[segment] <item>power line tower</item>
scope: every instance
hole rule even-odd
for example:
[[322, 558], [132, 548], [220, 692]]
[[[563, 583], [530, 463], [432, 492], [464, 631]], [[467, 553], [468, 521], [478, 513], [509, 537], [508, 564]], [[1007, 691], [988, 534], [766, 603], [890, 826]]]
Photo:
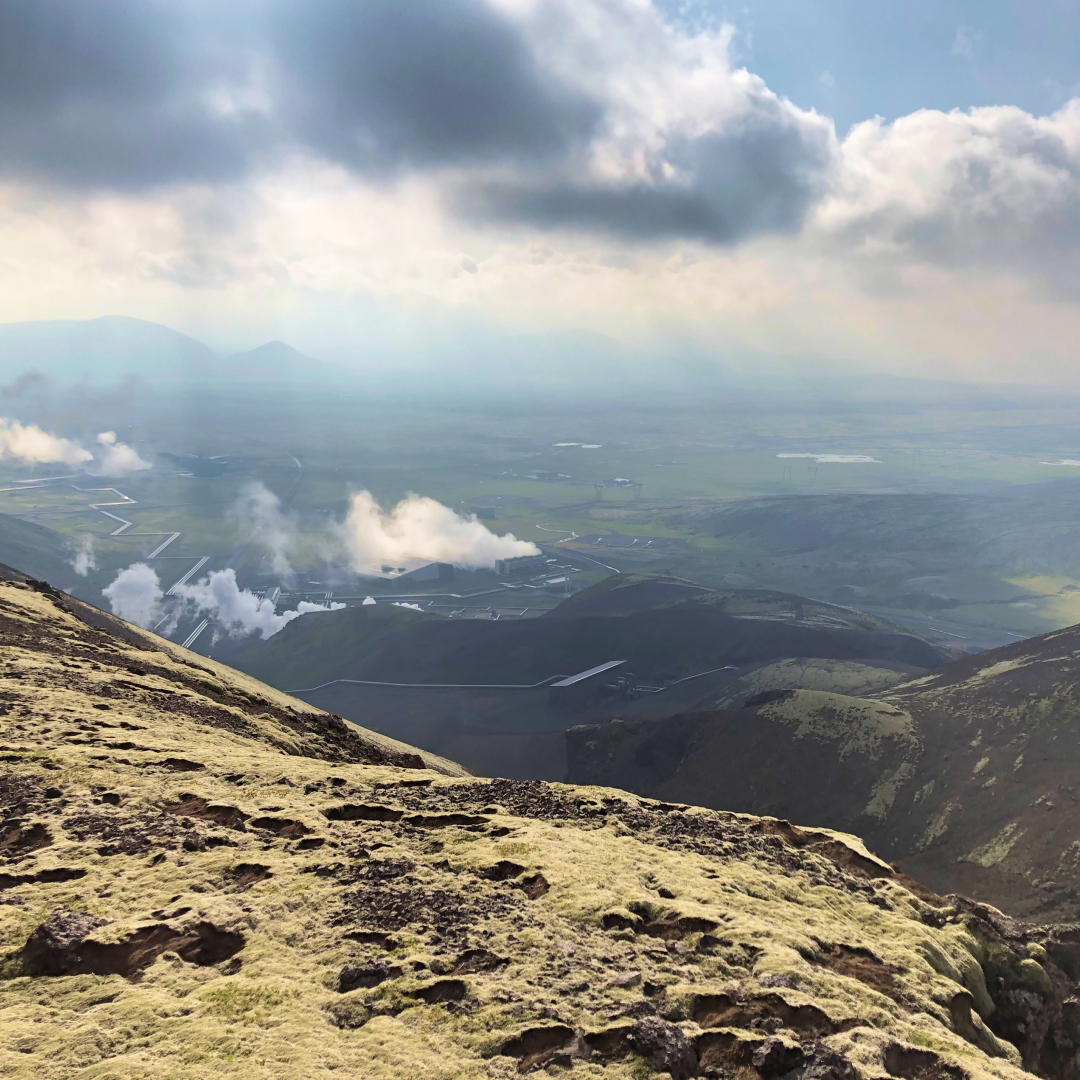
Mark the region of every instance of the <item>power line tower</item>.
[[785, 465], [783, 468], [783, 476], [782, 483], [789, 486], [793, 485], [793, 474], [791, 465]]
[[602, 501], [604, 485], [601, 481], [594, 483], [595, 497], [595, 501]]
[[812, 487], [814, 485], [818, 469], [818, 467], [813, 465], [808, 465], [807, 468], [809, 476], [809, 482]]
[[633, 486], [634, 486], [635, 496], [635, 502], [639, 501], [641, 496], [641, 491], [643, 487], [643, 482], [635, 482]]

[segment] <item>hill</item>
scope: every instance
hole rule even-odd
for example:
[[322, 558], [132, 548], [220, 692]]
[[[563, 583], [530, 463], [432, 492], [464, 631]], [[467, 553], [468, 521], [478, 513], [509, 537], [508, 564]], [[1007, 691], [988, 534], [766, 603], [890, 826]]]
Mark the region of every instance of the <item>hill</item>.
[[640, 719], [630, 718], [577, 729], [568, 734], [569, 778], [575, 781], [613, 783], [656, 797], [697, 801], [716, 808], [782, 815], [860, 831], [872, 845], [938, 889], [975, 891], [1015, 914], [1080, 919], [1080, 786], [1080, 627], [1073, 627], [945, 665], [931, 674], [865, 694], [776, 686], [742, 698], [743, 706]]
[[1025, 1067], [1045, 1077], [1071, 1079], [1080, 1032], [1069, 1000], [1077, 956], [1073, 929], [1018, 924], [973, 901], [935, 896], [873, 857], [855, 837], [768, 820], [654, 802], [613, 790], [481, 779], [362, 731], [32, 581], [3, 570], [0, 595], [4, 823], [0, 835], [0, 1073], [17, 1078], [300, 1078], [332, 1072], [346, 1080], [422, 1080], [577, 1075], [615, 1080], [736, 1076], [748, 1080], [895, 1077], [905, 1080], [1022, 1080]]
[[272, 341], [248, 351], [234, 354], [226, 359], [221, 366], [221, 376], [242, 381], [277, 382], [304, 384], [317, 380], [327, 380], [343, 372], [335, 372], [332, 366], [307, 356], [282, 341]]
[[162, 325], [126, 316], [108, 316], [89, 320], [38, 321], [0, 324], [0, 367], [15, 374], [34, 371], [61, 382], [101, 383], [136, 377], [152, 385], [161, 381], [210, 382], [215, 386], [256, 381], [296, 384], [344, 378], [345, 371], [306, 356], [282, 341], [276, 341], [224, 358], [203, 342]]
[[[920, 672], [940, 664], [950, 654], [875, 617], [778, 593], [706, 589], [677, 579], [636, 576], [614, 586], [602, 583], [538, 619], [490, 622], [436, 618], [382, 604], [330, 612], [314, 620], [295, 620], [279, 634], [221, 655], [234, 666], [330, 711], [458, 760], [473, 770], [523, 778], [563, 779], [567, 767], [561, 731], [610, 714], [614, 707], [672, 710], [687, 707], [758, 665], [793, 656], [862, 661]], [[613, 660], [623, 660], [627, 680], [660, 690], [632, 703], [599, 687], [578, 702], [552, 702], [547, 684], [558, 676], [570, 676]], [[362, 682], [404, 684], [390, 689]]]
[[295, 619], [269, 639], [249, 641], [219, 651], [220, 656], [234, 666], [262, 680], [281, 687], [295, 688], [318, 685], [342, 677], [341, 672], [352, 670], [360, 658], [370, 656], [386, 645], [391, 638], [407, 633], [423, 623], [438, 620], [437, 616], [397, 606], [391, 603], [380, 603], [372, 606], [349, 607], [322, 615], [318, 620]]
[[197, 375], [212, 371], [218, 361], [215, 353], [204, 343], [164, 326], [143, 320], [118, 316], [108, 316], [89, 320], [41, 321], [0, 324], [0, 366], [13, 373], [33, 370], [59, 381], [111, 381], [134, 375], [151, 382], [160, 377], [177, 378], [188, 374]]

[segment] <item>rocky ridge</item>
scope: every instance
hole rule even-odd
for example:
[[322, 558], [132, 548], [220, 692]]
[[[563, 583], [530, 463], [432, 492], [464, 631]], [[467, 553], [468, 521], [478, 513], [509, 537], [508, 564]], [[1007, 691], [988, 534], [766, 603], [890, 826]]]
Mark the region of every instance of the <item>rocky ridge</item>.
[[543, 1076], [846, 1080], [890, 1076], [911, 1080], [1076, 1076], [1080, 928], [1020, 924], [981, 904], [930, 894], [843, 833], [645, 799], [610, 789], [474, 778], [445, 762], [365, 732], [10, 572], [0, 582], [0, 859], [0, 1074], [26, 1078], [265, 1077], [449, 1078]]

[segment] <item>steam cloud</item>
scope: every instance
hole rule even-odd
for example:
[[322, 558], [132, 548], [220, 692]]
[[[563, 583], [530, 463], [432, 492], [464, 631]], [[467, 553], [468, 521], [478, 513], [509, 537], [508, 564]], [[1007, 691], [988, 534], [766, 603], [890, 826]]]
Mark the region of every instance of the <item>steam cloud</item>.
[[257, 632], [265, 639], [280, 631], [286, 624], [301, 615], [300, 611], [277, 614], [273, 602], [256, 597], [250, 590], [241, 590], [237, 584], [235, 572], [231, 567], [211, 574], [193, 585], [180, 586], [173, 591], [196, 614], [203, 614], [211, 618], [217, 626], [233, 637], [243, 637]]
[[294, 522], [281, 511], [280, 499], [261, 482], [250, 482], [241, 488], [229, 514], [238, 521], [243, 530], [268, 551], [271, 557], [273, 571], [278, 574], [287, 575], [293, 573], [289, 556], [296, 530]]
[[510, 532], [500, 537], [493, 533], [474, 515], [462, 516], [433, 499], [413, 494], [400, 501], [392, 510], [384, 511], [368, 491], [360, 491], [352, 495], [347, 516], [337, 530], [353, 569], [362, 572], [380, 564], [399, 564], [410, 557], [450, 563], [463, 568], [493, 567], [498, 559], [540, 553], [532, 542], [517, 540]]
[[[213, 620], [216, 629], [236, 638], [245, 637], [257, 632], [264, 640], [274, 635], [290, 622], [304, 614], [342, 609], [345, 604], [333, 603], [325, 606], [302, 601], [296, 610], [277, 614], [273, 602], [258, 597], [249, 590], [239, 588], [234, 569], [228, 568], [211, 574], [193, 585], [178, 586], [172, 592], [193, 617], [203, 616]], [[103, 592], [114, 614], [145, 628], [157, 624], [162, 617], [163, 592], [158, 574], [145, 563], [138, 563], [120, 571], [115, 580]], [[173, 612], [173, 624], [181, 612]]]
[[149, 628], [160, 620], [163, 594], [157, 573], [145, 563], [136, 563], [119, 572], [115, 580], [101, 592], [108, 599], [113, 614], [144, 628]]
[[86, 577], [89, 571], [97, 567], [93, 538], [87, 534], [75, 541], [72, 556], [69, 561], [75, 572], [82, 577]]
[[60, 463], [72, 466], [85, 465], [93, 460], [94, 455], [76, 442], [49, 434], [36, 425], [24, 425], [15, 420], [0, 417], [0, 459], [11, 457], [26, 463]]
[[145, 460], [130, 446], [118, 441], [115, 432], [107, 431], [99, 434], [96, 439], [98, 446], [94, 454], [94, 462], [89, 471], [97, 475], [116, 477], [123, 476], [135, 471], [141, 471], [151, 468], [151, 464]]
[[[411, 558], [451, 563], [462, 568], [493, 568], [497, 559], [540, 553], [532, 542], [517, 540], [513, 534], [495, 535], [474, 515], [462, 516], [432, 498], [411, 494], [389, 510], [383, 510], [368, 490], [352, 494], [346, 519], [333, 525], [323, 551], [327, 557], [338, 557], [343, 550], [352, 570], [363, 573], [383, 564], [398, 565]], [[244, 486], [230, 512], [270, 554], [275, 573], [292, 573], [291, 556], [296, 552], [298, 528], [296, 522], [282, 511], [278, 497], [257, 481]]]
[[92, 474], [106, 476], [124, 476], [131, 472], [151, 468], [150, 463], [141, 458], [133, 448], [117, 440], [115, 432], [102, 432], [95, 438], [96, 446], [93, 452], [75, 441], [51, 434], [33, 424], [25, 425], [16, 420], [0, 417], [0, 460], [9, 457], [28, 464], [58, 463], [74, 467], [86, 467]]

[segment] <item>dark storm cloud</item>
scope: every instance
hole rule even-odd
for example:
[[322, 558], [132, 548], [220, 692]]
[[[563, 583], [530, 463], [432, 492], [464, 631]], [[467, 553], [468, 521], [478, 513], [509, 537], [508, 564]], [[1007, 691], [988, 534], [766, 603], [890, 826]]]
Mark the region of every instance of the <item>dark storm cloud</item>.
[[481, 0], [284, 0], [259, 3], [180, 4], [167, 0], [0, 0], [0, 169], [76, 187], [145, 188], [176, 181], [229, 179], [297, 143], [361, 172], [385, 174], [406, 167], [551, 157], [588, 138], [601, 107], [540, 73], [519, 31]]
[[285, 108], [295, 135], [327, 156], [362, 170], [507, 160], [532, 161], [561, 155], [587, 140], [600, 117], [601, 106], [539, 71], [532, 53], [518, 30], [482, 0], [298, 0], [280, 9], [274, 28], [275, 55], [291, 86]]
[[195, 5], [153, 0], [0, 0], [0, 169], [76, 187], [136, 189], [179, 180], [219, 180], [244, 171], [259, 123], [222, 116], [208, 100], [208, 83], [227, 75], [229, 67], [211, 41], [202, 40]]
[[575, 227], [635, 239], [687, 237], [727, 244], [756, 233], [797, 230], [808, 208], [822, 192], [832, 153], [828, 129], [789, 122], [775, 101], [761, 100], [731, 131], [672, 141], [666, 157], [690, 183], [658, 179], [646, 184], [602, 184], [556, 179], [541, 185], [509, 182], [487, 185], [460, 197], [460, 209], [471, 217], [526, 221], [542, 227]]
[[[442, 187], [450, 206], [472, 218], [580, 228], [635, 238], [685, 236], [723, 243], [758, 232], [796, 229], [821, 186], [833, 146], [830, 125], [773, 97], [759, 80], [745, 80], [712, 112], [659, 129], [627, 87], [658, 64], [663, 86], [680, 64], [657, 17], [634, 4], [547, 1], [539, 21], [513, 20], [485, 0], [6, 0], [0, 0], [0, 172], [78, 189], [147, 190], [177, 182], [226, 182], [272, 166], [297, 149], [375, 179], [450, 168]], [[595, 16], [607, 28], [585, 61], [566, 42]], [[662, 102], [657, 114], [678, 116], [697, 107], [687, 83], [680, 99]], [[615, 131], [623, 166], [593, 170]], [[649, 161], [645, 171], [622, 168], [636, 157]]]

